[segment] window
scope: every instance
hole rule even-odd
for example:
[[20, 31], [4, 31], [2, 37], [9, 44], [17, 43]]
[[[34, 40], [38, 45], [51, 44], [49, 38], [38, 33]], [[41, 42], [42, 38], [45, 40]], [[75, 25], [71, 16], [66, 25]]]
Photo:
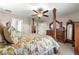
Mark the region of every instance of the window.
[[18, 19], [12, 18], [11, 22], [11, 26], [13, 26], [17, 31], [22, 32], [22, 23], [23, 21]]

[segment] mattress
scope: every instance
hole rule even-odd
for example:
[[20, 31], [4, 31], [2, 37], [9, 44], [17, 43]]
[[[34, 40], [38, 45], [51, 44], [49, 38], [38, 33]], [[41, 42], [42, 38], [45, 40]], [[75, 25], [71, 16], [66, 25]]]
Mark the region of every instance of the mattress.
[[46, 55], [55, 54], [52, 52], [55, 52], [51, 49], [56, 48], [58, 49], [60, 47], [58, 43], [51, 37], [47, 35], [31, 34], [28, 34], [23, 36], [19, 39], [18, 43], [10, 45], [8, 45], [0, 46], [0, 54], [3, 55]]

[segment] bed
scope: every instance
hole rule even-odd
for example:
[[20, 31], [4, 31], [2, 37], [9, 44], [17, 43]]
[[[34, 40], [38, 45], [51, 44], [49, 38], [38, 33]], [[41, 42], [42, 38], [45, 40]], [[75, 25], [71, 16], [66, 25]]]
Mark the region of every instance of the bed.
[[2, 43], [2, 47], [0, 43], [0, 54], [3, 55], [50, 55], [55, 54], [56, 50], [58, 50], [59, 46], [59, 44], [51, 37], [47, 35], [31, 34], [27, 34], [29, 35], [22, 36], [16, 44], [7, 45], [3, 45]]
[[[12, 26], [10, 26], [7, 30], [7, 26], [5, 29], [4, 27], [4, 35], [6, 39], [9, 43], [10, 44], [6, 45], [2, 43], [0, 45], [0, 54], [3, 55], [52, 55], [57, 54], [58, 50], [60, 46], [59, 45], [55, 40], [56, 38], [55, 39], [47, 35], [43, 35], [30, 33], [25, 35], [18, 35], [21, 33], [19, 32]], [[8, 23], [8, 25], [11, 25], [11, 23]], [[55, 13], [54, 14], [54, 19], [55, 17]], [[53, 10], [55, 11], [55, 9]]]

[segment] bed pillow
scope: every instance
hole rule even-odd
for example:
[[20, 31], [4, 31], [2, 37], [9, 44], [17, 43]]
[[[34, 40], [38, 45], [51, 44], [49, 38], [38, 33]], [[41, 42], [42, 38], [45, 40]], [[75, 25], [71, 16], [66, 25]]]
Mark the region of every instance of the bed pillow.
[[12, 39], [11, 38], [11, 34], [5, 27], [4, 30], [4, 34], [5, 38], [9, 43], [13, 43]]
[[20, 32], [16, 31], [15, 28], [11, 27], [10, 30], [12, 31], [10, 31], [5, 28], [4, 29], [4, 35], [6, 40], [10, 43], [12, 43], [17, 44], [21, 37]]

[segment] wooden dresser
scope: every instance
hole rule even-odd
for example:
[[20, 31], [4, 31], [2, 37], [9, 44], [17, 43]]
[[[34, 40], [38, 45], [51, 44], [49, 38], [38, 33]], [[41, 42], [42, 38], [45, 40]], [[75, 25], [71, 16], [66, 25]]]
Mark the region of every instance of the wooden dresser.
[[74, 48], [75, 54], [78, 54], [79, 56], [79, 22], [75, 22], [74, 25], [74, 40], [75, 40], [74, 44], [75, 44]]
[[[56, 31], [56, 35], [57, 41], [64, 43], [65, 41], [65, 31], [57, 30]], [[53, 37], [54, 39], [54, 31], [52, 30], [47, 30], [47, 35], [49, 35]]]
[[52, 30], [47, 30], [47, 33], [46, 34], [53, 37], [54, 39], [54, 31]]

